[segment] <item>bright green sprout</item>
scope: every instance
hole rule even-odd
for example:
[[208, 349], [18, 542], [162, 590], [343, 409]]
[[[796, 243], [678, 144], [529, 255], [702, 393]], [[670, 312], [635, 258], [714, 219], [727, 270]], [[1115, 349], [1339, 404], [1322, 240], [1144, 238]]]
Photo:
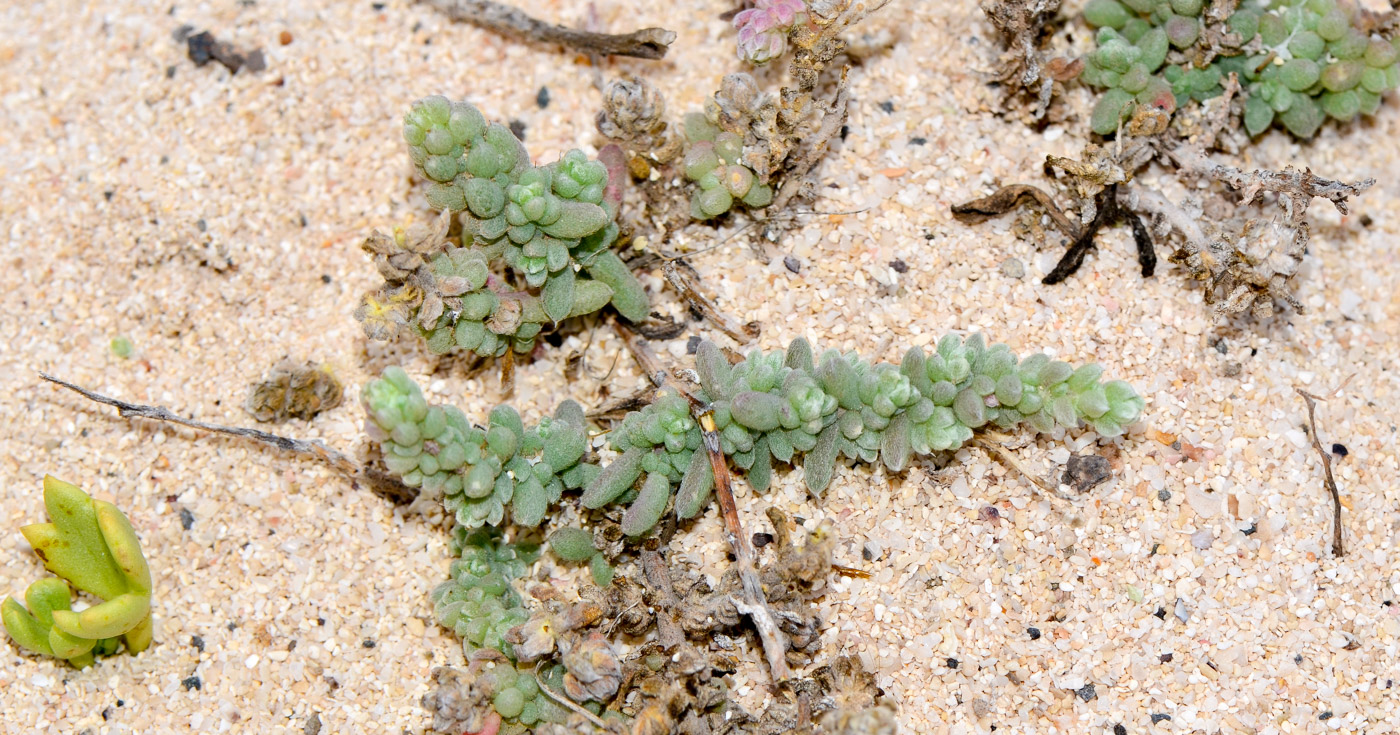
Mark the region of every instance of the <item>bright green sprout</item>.
[[[67, 660], [79, 669], [92, 663], [95, 655], [111, 655], [122, 642], [130, 653], [140, 653], [151, 644], [153, 628], [150, 615], [152, 580], [137, 537], [125, 515], [112, 504], [92, 499], [79, 488], [47, 475], [44, 480], [44, 500], [51, 522], [24, 526], [21, 531], [48, 570], [61, 577], [41, 580], [28, 587], [24, 605], [9, 597], [2, 604], [4, 625], [10, 636], [25, 649]], [[71, 610], [70, 585], [105, 601], [78, 612]]]

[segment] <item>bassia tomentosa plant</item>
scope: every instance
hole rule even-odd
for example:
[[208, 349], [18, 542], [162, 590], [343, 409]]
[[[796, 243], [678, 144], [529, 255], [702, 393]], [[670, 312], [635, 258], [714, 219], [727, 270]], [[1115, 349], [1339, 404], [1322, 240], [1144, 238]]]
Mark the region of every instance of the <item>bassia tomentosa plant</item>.
[[629, 321], [643, 321], [650, 313], [646, 291], [614, 251], [621, 173], [611, 173], [606, 165], [574, 149], [552, 164], [534, 166], [520, 141], [503, 125], [487, 122], [473, 105], [436, 96], [417, 101], [405, 117], [403, 132], [415, 167], [429, 182], [426, 195], [431, 206], [458, 215], [462, 224], [460, 247], [449, 239], [446, 215], [435, 231], [417, 235], [376, 233], [365, 243], [387, 283], [365, 298], [356, 315], [372, 339], [385, 339], [406, 328], [418, 332], [436, 353], [462, 349], [487, 357], [529, 351], [544, 328], [569, 318], [593, 313], [611, 304]]
[[[882, 463], [891, 472], [903, 471], [912, 456], [957, 449], [984, 427], [1010, 429], [1026, 424], [1041, 433], [1084, 425], [1106, 437], [1120, 436], [1138, 417], [1145, 403], [1125, 381], [1101, 382], [1102, 369], [1093, 363], [1077, 368], [1039, 353], [1020, 359], [1005, 345], [987, 346], [979, 333], [967, 338], [946, 336], [931, 354], [911, 348], [900, 364], [872, 363], [855, 354], [829, 350], [818, 356], [805, 339], [795, 339], [784, 353], [755, 351], [733, 366], [714, 343], [702, 342], [695, 358], [700, 387], [694, 394], [714, 418], [722, 451], [760, 492], [769, 488], [775, 461], [803, 465], [806, 485], [816, 495], [827, 489], [839, 458]], [[536, 427], [526, 427], [513, 409], [497, 406], [484, 429], [471, 426], [457, 409], [430, 407], [415, 384], [399, 368], [391, 368], [364, 389], [365, 406], [389, 468], [407, 484], [440, 490], [459, 525], [470, 528], [512, 522], [536, 527], [566, 489], [581, 489], [581, 504], [588, 509], [623, 503], [622, 530], [631, 537], [648, 533], [670, 507], [679, 519], [693, 518], [707, 506], [713, 483], [712, 470], [702, 446], [702, 435], [688, 399], [675, 392], [663, 392], [654, 403], [627, 415], [607, 436], [616, 458], [602, 467], [590, 456], [582, 409], [570, 401]]]
[[1277, 122], [1297, 137], [1311, 138], [1328, 117], [1343, 121], [1377, 111], [1384, 93], [1400, 85], [1400, 39], [1385, 39], [1369, 31], [1359, 10], [1346, 0], [1246, 0], [1226, 14], [1203, 0], [1092, 0], [1084, 9], [1085, 20], [1098, 29], [1096, 50], [1087, 57], [1081, 80], [1105, 90], [1093, 110], [1091, 125], [1096, 133], [1109, 134], [1140, 105], [1151, 105], [1169, 113], [1191, 102], [1220, 96], [1226, 76], [1234, 72], [1245, 97], [1244, 123], [1249, 135], [1258, 135]]

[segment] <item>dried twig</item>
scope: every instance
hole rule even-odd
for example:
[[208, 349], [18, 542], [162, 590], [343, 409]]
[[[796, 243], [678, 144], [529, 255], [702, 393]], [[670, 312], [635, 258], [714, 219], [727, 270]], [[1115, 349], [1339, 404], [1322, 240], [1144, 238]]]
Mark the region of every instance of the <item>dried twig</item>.
[[757, 570], [754, 549], [750, 538], [743, 532], [730, 483], [730, 476], [712, 414], [707, 410], [699, 416], [706, 450], [710, 458], [714, 481], [714, 488], [725, 523], [727, 539], [734, 553], [737, 572], [740, 579], [742, 598], [732, 600], [737, 611], [750, 617], [759, 636], [769, 668], [776, 684], [790, 679], [792, 674], [786, 661], [788, 643], [786, 635], [780, 630], [768, 605]]
[[558, 44], [589, 53], [626, 56], [648, 59], [662, 59], [676, 36], [674, 32], [659, 28], [646, 28], [625, 34], [602, 34], [572, 29], [538, 20], [509, 5], [488, 0], [419, 0], [442, 12], [455, 21], [467, 22], [503, 35], [522, 37], [529, 40]]
[[759, 327], [756, 321], [741, 325], [718, 309], [712, 301], [699, 292], [688, 276], [682, 274], [675, 260], [664, 262], [663, 271], [669, 283], [686, 299], [687, 303], [698, 311], [729, 337], [742, 344], [752, 341], [759, 333]]
[[1038, 494], [1042, 491], [1049, 496], [1065, 500], [1074, 500], [1059, 491], [1058, 487], [1038, 476], [1016, 458], [998, 441], [990, 436], [974, 436], [972, 443], [985, 451], [994, 459], [1020, 474], [1032, 483], [1032, 490]]
[[1006, 213], [1026, 204], [1029, 199], [1043, 208], [1051, 220], [1062, 233], [1073, 239], [1080, 238], [1080, 229], [1063, 212], [1048, 193], [1036, 186], [1023, 184], [1015, 184], [1003, 187], [989, 196], [952, 206], [952, 212], [959, 221], [970, 224], [977, 224]]
[[1323, 446], [1318, 436], [1315, 417], [1315, 400], [1321, 400], [1297, 387], [1296, 391], [1304, 400], [1307, 407], [1312, 445], [1321, 458], [1325, 472], [1325, 485], [1331, 496], [1334, 514], [1332, 528], [1332, 552], [1335, 557], [1341, 557], [1343, 553], [1343, 538], [1341, 516], [1341, 505], [1339, 491], [1333, 475], [1330, 455]]
[[664, 651], [670, 652], [685, 642], [685, 635], [676, 619], [677, 615], [681, 608], [681, 600], [676, 596], [669, 571], [664, 560], [658, 552], [650, 550], [642, 550], [640, 558], [642, 569], [647, 588], [655, 599], [653, 603], [656, 608], [657, 642]]
[[256, 429], [218, 425], [180, 416], [164, 407], [130, 403], [103, 395], [50, 375], [40, 372], [43, 379], [71, 390], [93, 401], [117, 408], [122, 418], [142, 418], [168, 422], [203, 430], [250, 439], [270, 445], [278, 449], [304, 455], [325, 463], [353, 478], [359, 478], [363, 471], [350, 457], [326, 445], [319, 440], [308, 440], [285, 437]]
[[599, 729], [607, 730], [607, 723], [597, 716], [575, 703], [567, 697], [554, 692], [545, 682], [543, 677], [540, 673], [540, 667], [545, 661], [540, 661], [534, 668], [539, 690], [551, 700], [585, 719]]

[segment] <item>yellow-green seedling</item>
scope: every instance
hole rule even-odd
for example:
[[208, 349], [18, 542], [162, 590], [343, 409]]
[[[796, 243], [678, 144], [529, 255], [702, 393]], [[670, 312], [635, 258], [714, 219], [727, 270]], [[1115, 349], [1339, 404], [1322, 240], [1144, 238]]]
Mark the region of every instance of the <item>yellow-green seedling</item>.
[[[119, 639], [132, 654], [145, 650], [152, 641], [151, 601], [152, 579], [137, 537], [126, 516], [111, 503], [93, 499], [75, 486], [47, 475], [44, 481], [45, 503], [51, 522], [24, 526], [21, 531], [48, 569], [63, 579], [41, 580], [30, 587], [26, 595], [27, 609], [11, 598], [3, 606], [4, 625], [12, 638], [28, 649], [62, 658], [80, 667], [91, 663], [93, 652], [100, 655], [114, 652]], [[72, 611], [69, 585], [104, 601], [80, 611]]]

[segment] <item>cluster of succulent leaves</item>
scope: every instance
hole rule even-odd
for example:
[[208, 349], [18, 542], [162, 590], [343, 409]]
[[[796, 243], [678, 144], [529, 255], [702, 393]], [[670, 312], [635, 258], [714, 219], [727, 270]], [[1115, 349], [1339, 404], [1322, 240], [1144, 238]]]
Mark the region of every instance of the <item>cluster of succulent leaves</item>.
[[[615, 219], [621, 192], [610, 188], [608, 167], [573, 149], [551, 165], [533, 166], [523, 145], [504, 125], [487, 123], [475, 106], [434, 95], [416, 102], [405, 116], [403, 132], [415, 167], [429, 182], [426, 198], [434, 208], [461, 214], [461, 245], [420, 254], [424, 262], [412, 280], [404, 273], [404, 284], [370, 297], [357, 315], [363, 320], [404, 308], [412, 313], [401, 321], [412, 323], [436, 353], [465, 350], [484, 356], [499, 356], [510, 350], [528, 353], [544, 326], [598, 311], [610, 303], [629, 321], [643, 321], [651, 311], [645, 290], [612, 249], [619, 235]], [[396, 243], [384, 243], [380, 255], [397, 256], [412, 249], [400, 233]]]
[[772, 202], [773, 190], [768, 184], [762, 183], [752, 169], [740, 163], [743, 145], [742, 139], [735, 133], [723, 131], [703, 113], [694, 112], [685, 115], [683, 128], [686, 142], [683, 164], [685, 178], [697, 185], [691, 201], [691, 216], [696, 219], [710, 219], [728, 212], [737, 200], [749, 208], [764, 208]]
[[529, 619], [529, 615], [518, 592], [512, 587], [512, 581], [524, 575], [529, 566], [538, 556], [538, 547], [530, 544], [504, 542], [499, 534], [487, 529], [479, 529], [462, 537], [459, 557], [450, 566], [450, 579], [434, 589], [430, 596], [438, 622], [462, 638], [464, 650], [469, 656], [478, 649], [492, 649], [514, 659], [513, 648], [504, 640], [505, 632]]
[[[75, 486], [47, 475], [44, 480], [44, 500], [51, 522], [25, 526], [20, 530], [44, 562], [44, 566], [59, 577], [39, 580], [28, 587], [24, 604], [7, 597], [0, 609], [5, 629], [17, 643], [28, 650], [66, 660], [79, 669], [94, 663], [94, 657], [114, 654], [123, 642], [131, 654], [145, 650], [151, 643], [153, 630], [150, 614], [152, 579], [137, 537], [125, 515], [112, 504], [94, 499]], [[72, 610], [71, 586], [105, 601], [78, 612]]]
[[1094, 107], [1090, 125], [1097, 134], [1110, 134], [1141, 105], [1154, 105], [1169, 113], [1192, 100], [1201, 101], [1223, 94], [1222, 81], [1235, 73], [1245, 97], [1244, 125], [1250, 135], [1258, 135], [1277, 122], [1299, 138], [1311, 138], [1328, 116], [1343, 122], [1377, 110], [1383, 93], [1400, 85], [1400, 40], [1367, 36], [1355, 9], [1345, 0], [1246, 0], [1222, 23], [1214, 27], [1204, 13], [1206, 0], [1090, 0], [1083, 17], [1097, 29], [1097, 49], [1089, 55], [1080, 79], [1105, 91]]
[[[774, 461], [803, 465], [806, 485], [816, 495], [825, 491], [840, 457], [870, 463], [881, 461], [890, 472], [903, 471], [912, 456], [957, 449], [986, 425], [1009, 429], [1026, 424], [1041, 432], [1087, 425], [1106, 438], [1121, 435], [1138, 417], [1145, 403], [1125, 381], [1101, 382], [1102, 369], [1094, 363], [1077, 368], [1039, 353], [1020, 359], [1005, 345], [987, 346], [979, 333], [965, 339], [950, 334], [929, 354], [915, 346], [899, 364], [871, 362], [831, 349], [817, 357], [806, 339], [795, 339], [783, 353], [755, 351], [733, 366], [715, 344], [703, 341], [696, 354], [697, 398], [705, 403], [715, 423], [721, 450], [745, 475], [755, 490], [765, 491], [771, 483]], [[580, 408], [568, 401], [548, 424], [568, 423], [570, 450], [549, 452], [547, 439], [531, 439], [514, 410], [499, 407], [491, 413], [491, 428], [474, 436], [497, 432], [499, 452], [485, 438], [479, 453], [485, 466], [510, 470], [474, 482], [483, 494], [502, 475], [512, 476], [515, 490], [498, 494], [486, 514], [465, 514], [468, 523], [500, 525], [508, 505], [516, 522], [533, 527], [544, 517], [544, 503], [555, 502], [564, 489], [582, 488], [581, 505], [590, 509], [625, 503], [622, 532], [634, 537], [649, 533], [670, 507], [679, 519], [694, 517], [707, 506], [713, 486], [713, 470], [688, 399], [666, 391], [653, 404], [627, 415], [608, 437], [617, 457], [603, 468], [581, 462], [585, 431]], [[406, 422], [419, 427], [430, 410], [405, 373], [393, 368], [366, 389], [366, 405], [385, 445], [386, 465], [409, 483], [425, 483], [433, 475], [451, 498], [479, 472], [476, 465], [434, 462], [409, 462], [424, 434], [420, 427], [395, 439], [392, 433]], [[431, 425], [467, 425], [460, 413], [444, 411], [449, 418]], [[560, 475], [552, 456], [576, 463]], [[535, 457], [540, 458], [509, 467], [518, 456]]]
[[371, 438], [380, 443], [385, 466], [407, 485], [443, 496], [446, 509], [461, 529], [503, 525], [509, 508], [511, 521], [523, 527], [538, 527], [551, 503], [557, 502], [565, 489], [578, 489], [590, 483], [600, 471], [597, 465], [584, 461], [588, 440], [585, 416], [579, 404], [567, 400], [537, 426], [527, 428], [513, 407], [502, 405], [492, 411], [485, 428], [472, 426], [461, 411], [451, 406], [429, 406], [420, 389], [401, 368], [391, 367], [365, 387], [363, 394]]

